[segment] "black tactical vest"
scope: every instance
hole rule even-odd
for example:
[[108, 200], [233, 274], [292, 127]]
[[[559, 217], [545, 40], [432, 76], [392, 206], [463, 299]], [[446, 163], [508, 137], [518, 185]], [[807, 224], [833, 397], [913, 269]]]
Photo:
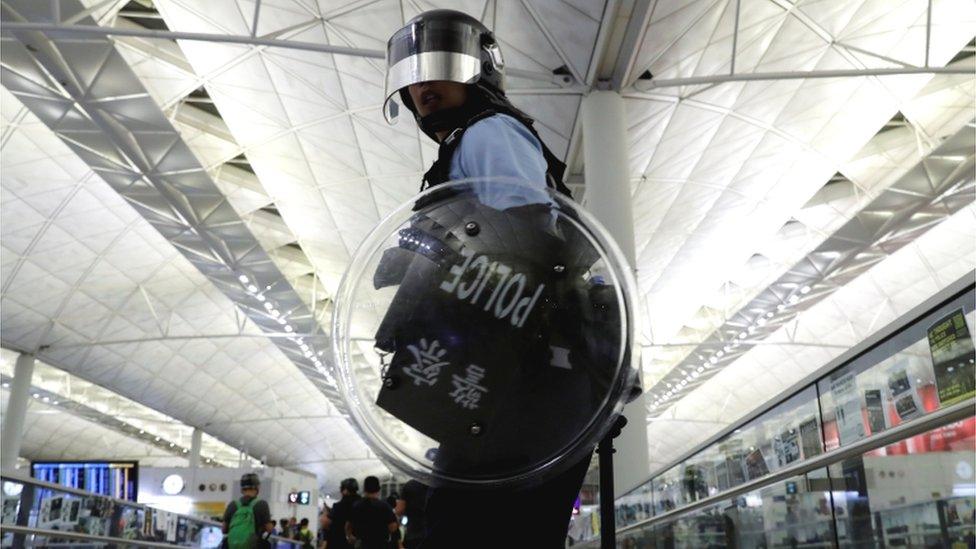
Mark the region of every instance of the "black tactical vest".
[[453, 130], [440, 144], [437, 158], [431, 167], [424, 175], [422, 182], [421, 191], [431, 187], [448, 181], [451, 168], [451, 162], [455, 151], [459, 145], [465, 131], [471, 126], [481, 120], [497, 114], [506, 114], [522, 123], [541, 144], [547, 166], [546, 177], [547, 186], [571, 198], [571, 192], [562, 181], [563, 176], [566, 168], [565, 164], [556, 157], [545, 144], [534, 128], [531, 119], [527, 119], [519, 113], [498, 108], [489, 108], [471, 117], [462, 125]]

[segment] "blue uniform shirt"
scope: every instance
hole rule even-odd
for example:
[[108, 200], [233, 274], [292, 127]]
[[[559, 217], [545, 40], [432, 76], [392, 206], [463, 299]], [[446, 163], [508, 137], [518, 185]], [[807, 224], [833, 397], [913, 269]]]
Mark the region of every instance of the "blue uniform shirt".
[[[552, 203], [545, 190], [547, 165], [543, 155], [541, 143], [522, 123], [505, 114], [497, 114], [474, 123], [465, 131], [458, 146], [453, 155], [449, 174], [450, 180], [477, 180], [472, 184], [483, 203], [500, 210], [535, 203]], [[492, 184], [498, 182], [523, 183], [519, 186]]]

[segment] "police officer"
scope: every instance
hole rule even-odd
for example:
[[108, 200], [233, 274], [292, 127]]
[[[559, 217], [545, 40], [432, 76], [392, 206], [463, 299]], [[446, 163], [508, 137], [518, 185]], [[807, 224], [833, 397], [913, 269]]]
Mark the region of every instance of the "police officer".
[[[543, 144], [530, 118], [511, 104], [505, 95], [503, 57], [493, 34], [476, 19], [454, 10], [434, 10], [418, 15], [388, 41], [385, 114], [391, 124], [400, 115], [401, 105], [412, 113], [422, 132], [439, 144], [437, 159], [424, 176], [421, 189], [457, 179], [487, 180], [484, 202], [500, 209], [525, 205], [525, 195], [513, 196], [508, 185], [495, 185], [493, 196], [490, 180], [515, 180], [569, 194], [561, 180], [566, 166]], [[573, 506], [590, 461], [589, 455], [541, 484], [518, 488], [468, 490], [449, 487], [431, 487], [427, 501], [426, 515], [427, 533], [422, 549], [491, 547], [532, 548], [563, 547]]]

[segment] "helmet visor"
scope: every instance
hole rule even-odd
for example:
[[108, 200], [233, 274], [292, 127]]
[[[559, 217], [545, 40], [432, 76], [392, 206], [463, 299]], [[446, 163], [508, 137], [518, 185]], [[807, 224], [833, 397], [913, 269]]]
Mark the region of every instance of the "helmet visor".
[[476, 82], [480, 75], [481, 31], [468, 23], [448, 20], [417, 21], [397, 31], [388, 43], [384, 112], [387, 121], [393, 123], [397, 118], [399, 107], [395, 97], [398, 91], [412, 84], [428, 81], [449, 81], [465, 84]]

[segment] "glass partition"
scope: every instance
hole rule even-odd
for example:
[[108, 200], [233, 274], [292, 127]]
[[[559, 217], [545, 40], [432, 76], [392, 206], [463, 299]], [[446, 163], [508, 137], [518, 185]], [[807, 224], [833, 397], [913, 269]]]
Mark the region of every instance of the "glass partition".
[[[615, 500], [619, 547], [826, 547], [974, 547], [976, 420], [971, 417], [898, 442], [792, 480], [778, 482], [742, 496], [657, 522], [648, 520], [763, 477], [777, 471], [972, 398], [976, 393], [976, 355], [971, 334], [975, 320], [973, 285], [901, 327], [833, 371]], [[650, 521], [646, 526], [625, 530], [629, 526]]]
[[976, 449], [976, 417], [950, 424], [830, 466], [831, 477], [838, 480], [841, 488], [835, 492], [838, 539], [840, 547], [972, 547], [974, 542], [974, 519], [976, 491], [973, 462]]
[[643, 549], [754, 548], [797, 547], [832, 547], [834, 538], [829, 483], [826, 468], [794, 477], [762, 488], [679, 516], [668, 522], [655, 524], [622, 533], [618, 540], [618, 546]]
[[[15, 526], [41, 530], [43, 533], [15, 534], [5, 529], [2, 538], [2, 547], [14, 546], [16, 537], [26, 547], [48, 547], [60, 545], [103, 547], [120, 544], [116, 540], [138, 541], [133, 545], [162, 544], [205, 549], [220, 547], [223, 536], [220, 524], [210, 520], [178, 514], [136, 503], [68, 489], [30, 479], [19, 479], [15, 477], [4, 477], [2, 483], [3, 505], [1, 523], [4, 527]], [[116, 543], [105, 540], [81, 540], [48, 533], [54, 531], [110, 538]], [[277, 547], [292, 547], [298, 544], [281, 538]]]
[[886, 342], [874, 352], [863, 355], [819, 381], [827, 450], [840, 447], [973, 396], [976, 391], [976, 378], [972, 337], [973, 311], [971, 304], [963, 302], [944, 307], [912, 324]]

